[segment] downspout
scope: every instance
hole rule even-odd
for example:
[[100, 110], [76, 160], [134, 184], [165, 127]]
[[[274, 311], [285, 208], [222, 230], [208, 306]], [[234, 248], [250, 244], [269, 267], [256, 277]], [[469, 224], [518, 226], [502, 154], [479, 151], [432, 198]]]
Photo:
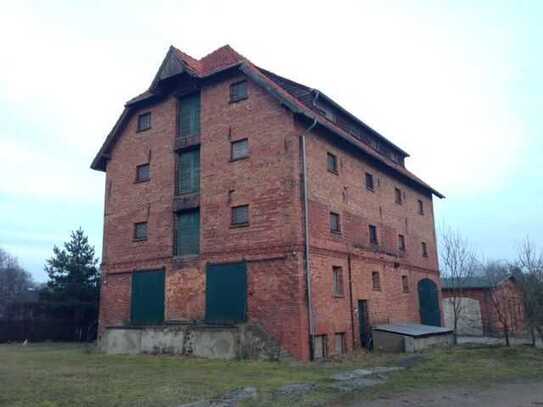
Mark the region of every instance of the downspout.
[[355, 338], [355, 333], [354, 310], [353, 298], [352, 279], [352, 268], [351, 253], [349, 253], [348, 256], [348, 271], [349, 287], [350, 307], [351, 325], [352, 337], [352, 341], [353, 351], [354, 351], [356, 343]]
[[[307, 292], [308, 322], [310, 358], [313, 358], [313, 345], [312, 340], [315, 332], [314, 329], [314, 319], [312, 301], [311, 279], [311, 275], [309, 241], [309, 220], [308, 197], [308, 193], [309, 189], [307, 171], [308, 173], [306, 142], [306, 135], [317, 125], [317, 118], [315, 117], [313, 122], [309, 127], [305, 129], [301, 135], [302, 151], [303, 182], [304, 208], [304, 266], [306, 278]], [[314, 104], [318, 96], [319, 95], [317, 90], [313, 102]]]

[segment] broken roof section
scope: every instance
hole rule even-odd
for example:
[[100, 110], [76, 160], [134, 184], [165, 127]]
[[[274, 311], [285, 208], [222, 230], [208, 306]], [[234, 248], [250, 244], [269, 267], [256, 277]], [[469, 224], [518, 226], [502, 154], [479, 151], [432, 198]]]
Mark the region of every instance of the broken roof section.
[[294, 113], [316, 122], [321, 127], [331, 132], [402, 177], [406, 178], [418, 186], [440, 198], [444, 196], [410, 172], [403, 166], [382, 155], [373, 148], [356, 138], [352, 134], [328, 119], [323, 112], [312, 103], [315, 98], [320, 97], [334, 107], [357, 123], [379, 140], [405, 157], [409, 155], [331, 99], [314, 89], [290, 80], [256, 66], [229, 46], [226, 45], [198, 60], [171, 46], [148, 90], [127, 102], [123, 112], [92, 163], [91, 168], [104, 171], [112, 148], [124, 123], [127, 119], [132, 108], [141, 102], [153, 99], [160, 96], [159, 86], [162, 81], [185, 73], [192, 77], [199, 79], [207, 78], [233, 68], [237, 68], [255, 82], [266, 90], [282, 104], [288, 108]]

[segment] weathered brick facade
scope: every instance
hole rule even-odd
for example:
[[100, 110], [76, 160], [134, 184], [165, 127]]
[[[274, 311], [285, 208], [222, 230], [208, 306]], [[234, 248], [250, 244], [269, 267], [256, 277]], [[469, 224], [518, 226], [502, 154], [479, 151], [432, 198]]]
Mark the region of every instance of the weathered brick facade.
[[[247, 319], [258, 323], [288, 351], [299, 359], [310, 359], [309, 320], [305, 257], [302, 133], [307, 141], [307, 168], [311, 306], [313, 310], [314, 335], [328, 335], [328, 354], [335, 353], [334, 338], [336, 333], [344, 333], [346, 351], [360, 345], [356, 301], [367, 300], [370, 324], [420, 320], [417, 282], [425, 277], [439, 283], [432, 199], [433, 190], [398, 164], [369, 150], [365, 151], [338, 139], [323, 122], [306, 132], [312, 121], [296, 112], [297, 100], [260, 74], [250, 75], [257, 68], [227, 46], [199, 61], [177, 51], [175, 58], [169, 53], [150, 90], [129, 104], [95, 160], [93, 168], [106, 171], [103, 270], [100, 316], [100, 331], [110, 326], [131, 324], [131, 275], [136, 270], [164, 269], [166, 274], [164, 321], [204, 320], [206, 305], [206, 264], [246, 261], [248, 278]], [[176, 196], [175, 184], [179, 94], [195, 77], [199, 79], [201, 133], [196, 143], [200, 146], [200, 193], [189, 196]], [[200, 255], [182, 258], [174, 256], [174, 214], [179, 208], [200, 209]], [[230, 217], [231, 207], [249, 205], [249, 226], [232, 227]], [[248, 98], [235, 103], [229, 101], [230, 84], [248, 78]], [[249, 158], [231, 161], [231, 141], [248, 138]], [[341, 267], [343, 275], [343, 296], [335, 296], [332, 267]], [[152, 127], [144, 132], [137, 132], [138, 113], [152, 112]], [[135, 182], [136, 165], [150, 163], [150, 181]], [[134, 228], [136, 222], [147, 222], [147, 241], [134, 241]], [[340, 214], [341, 233], [330, 232], [330, 211]], [[338, 157], [338, 174], [327, 171], [327, 152]], [[377, 225], [379, 244], [369, 245], [368, 224]], [[364, 188], [365, 172], [373, 173], [375, 181], [374, 192]], [[372, 273], [378, 271], [382, 289], [372, 289]], [[398, 251], [398, 233], [405, 236], [406, 251]], [[402, 190], [402, 204], [395, 203], [395, 187]], [[428, 257], [422, 257], [421, 242], [426, 242]], [[401, 277], [407, 275], [409, 290], [405, 292]], [[423, 202], [424, 214], [419, 214], [419, 200]]]

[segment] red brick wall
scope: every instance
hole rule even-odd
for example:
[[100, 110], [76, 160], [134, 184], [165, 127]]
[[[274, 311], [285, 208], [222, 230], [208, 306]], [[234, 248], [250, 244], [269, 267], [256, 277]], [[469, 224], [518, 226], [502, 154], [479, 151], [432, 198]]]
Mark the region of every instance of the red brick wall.
[[[357, 309], [358, 300], [368, 300], [369, 323], [420, 322], [417, 283], [424, 278], [430, 278], [440, 287], [437, 258], [432, 197], [413, 189], [402, 181], [380, 171], [366, 160], [333, 143], [323, 133], [313, 132], [308, 138], [307, 145], [310, 199], [311, 265], [315, 328], [315, 335], [328, 335], [328, 354], [335, 353], [334, 333], [345, 332], [348, 350], [353, 346], [353, 329], [351, 317], [354, 321], [354, 336], [355, 346], [359, 346], [359, 331]], [[342, 267], [344, 275], [345, 296], [340, 298], [334, 297], [332, 269], [334, 265]], [[342, 233], [330, 233], [329, 215], [331, 211], [340, 214]], [[369, 243], [368, 224], [376, 225], [378, 229], [379, 246], [376, 251]], [[339, 170], [337, 175], [327, 170], [327, 151], [338, 157]], [[365, 172], [373, 173], [375, 186], [374, 193], [365, 188]], [[380, 272], [381, 291], [372, 290], [372, 271]], [[352, 300], [353, 315], [350, 311], [351, 301], [348, 283], [349, 279], [348, 259], [351, 255]], [[398, 234], [404, 234], [406, 242], [405, 254], [398, 251]], [[394, 190], [397, 186], [403, 193], [403, 205], [396, 204]], [[409, 292], [403, 293], [402, 280], [403, 275], [408, 276]], [[418, 215], [418, 199], [424, 201], [424, 215]], [[428, 257], [423, 257], [421, 247], [423, 241], [427, 243]]]
[[[258, 322], [299, 359], [309, 359], [308, 319], [303, 258], [303, 236], [299, 136], [305, 129], [293, 119], [293, 115], [255, 84], [249, 82], [249, 99], [235, 104], [229, 104], [229, 85], [240, 77], [206, 86], [201, 92], [201, 187], [200, 200], [201, 228], [200, 257], [189, 259], [173, 259], [173, 211], [175, 168], [176, 101], [173, 97], [142, 111], [152, 111], [152, 129], [141, 133], [136, 132], [137, 112], [130, 118], [113, 150], [107, 168], [104, 236], [105, 240], [100, 328], [127, 323], [130, 318], [130, 289], [133, 270], [160, 268], [166, 269], [166, 319], [195, 320], [205, 318], [205, 267], [208, 262], [248, 261], [249, 279], [248, 315], [250, 320]], [[370, 322], [418, 321], [417, 281], [426, 276], [438, 281], [433, 212], [431, 196], [420, 193], [372, 167], [369, 163], [337, 147], [315, 132], [308, 139], [308, 159], [309, 165], [312, 287], [316, 334], [329, 334], [329, 351], [333, 354], [335, 332], [345, 332], [348, 350], [353, 342], [351, 318], [357, 323], [357, 314], [351, 315], [347, 255], [352, 257], [353, 306], [358, 299], [369, 299]], [[250, 204], [250, 226], [243, 228], [230, 227], [231, 206]], [[248, 137], [250, 154], [248, 159], [230, 162], [230, 142]], [[367, 223], [378, 224], [383, 252], [376, 255], [368, 250]], [[334, 297], [332, 291], [332, 266], [343, 266], [345, 294], [342, 298]], [[343, 233], [340, 237], [329, 232], [329, 210], [341, 213]], [[150, 161], [151, 181], [134, 184], [136, 166]], [[133, 242], [133, 223], [148, 221], [148, 241]], [[333, 151], [340, 160], [339, 176], [326, 172], [326, 151]], [[364, 173], [367, 168], [375, 175], [376, 190], [373, 194], [363, 187]], [[390, 255], [396, 250], [398, 232], [406, 235], [407, 255], [401, 256]], [[371, 272], [375, 270], [381, 271], [382, 292], [371, 290]], [[400, 186], [406, 194], [403, 206], [394, 204], [394, 186]], [[408, 274], [411, 287], [410, 294], [402, 294], [401, 274]], [[417, 198], [425, 201], [425, 216], [417, 215]], [[420, 257], [421, 240], [427, 241], [429, 258]], [[355, 324], [355, 340], [359, 329]]]
[[[201, 256], [191, 260], [173, 259], [173, 213], [175, 158], [173, 153], [176, 130], [176, 102], [174, 97], [140, 112], [152, 111], [152, 129], [140, 133], [136, 131], [137, 111], [130, 119], [113, 151], [107, 167], [106, 189], [110, 191], [106, 198], [104, 269], [105, 276], [102, 291], [100, 328], [126, 323], [130, 320], [130, 292], [132, 271], [141, 269], [166, 268], [166, 320], [199, 320], [205, 317], [205, 265], [209, 262], [248, 261], [249, 286], [248, 313], [250, 320], [260, 322], [266, 330], [280, 340], [288, 351], [301, 358], [308, 358], [307, 322], [301, 252], [299, 248], [301, 239], [301, 209], [298, 171], [298, 147], [292, 115], [278, 104], [264, 91], [250, 83], [248, 100], [234, 104], [229, 104], [229, 83], [240, 79], [233, 79], [202, 89], [201, 134]], [[250, 227], [232, 228], [230, 224], [231, 206], [250, 204]], [[238, 161], [230, 162], [230, 141], [248, 137], [250, 158]], [[143, 183], [134, 183], [136, 166], [147, 162], [150, 156], [151, 181]], [[133, 224], [140, 221], [148, 221], [148, 239], [144, 242], [133, 242]]]

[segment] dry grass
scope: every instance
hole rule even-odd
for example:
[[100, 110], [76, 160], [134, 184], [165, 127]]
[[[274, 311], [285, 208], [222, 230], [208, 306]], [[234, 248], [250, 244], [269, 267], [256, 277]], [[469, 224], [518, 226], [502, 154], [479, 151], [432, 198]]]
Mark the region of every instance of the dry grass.
[[[374, 397], [406, 390], [465, 384], [485, 385], [502, 380], [543, 378], [543, 352], [526, 347], [507, 349], [500, 347], [464, 347], [426, 352], [422, 361], [409, 369], [392, 375], [388, 384], [366, 390], [363, 394], [344, 396], [330, 389], [331, 375], [338, 371], [370, 366], [397, 365], [405, 355], [365, 354], [359, 353], [340, 361], [307, 364], [252, 361], [222, 361], [180, 357], [140, 355], [134, 356], [101, 354], [88, 347], [74, 344], [32, 344], [26, 347], [18, 345], [0, 345], [0, 405], [17, 407], [112, 406], [135, 406], [172, 407], [184, 403], [218, 396], [231, 389], [249, 386], [257, 387], [260, 397], [258, 401], [246, 403], [250, 405], [311, 405], [358, 397]], [[272, 397], [272, 391], [287, 383], [316, 383], [320, 388], [301, 400], [279, 400]]]

